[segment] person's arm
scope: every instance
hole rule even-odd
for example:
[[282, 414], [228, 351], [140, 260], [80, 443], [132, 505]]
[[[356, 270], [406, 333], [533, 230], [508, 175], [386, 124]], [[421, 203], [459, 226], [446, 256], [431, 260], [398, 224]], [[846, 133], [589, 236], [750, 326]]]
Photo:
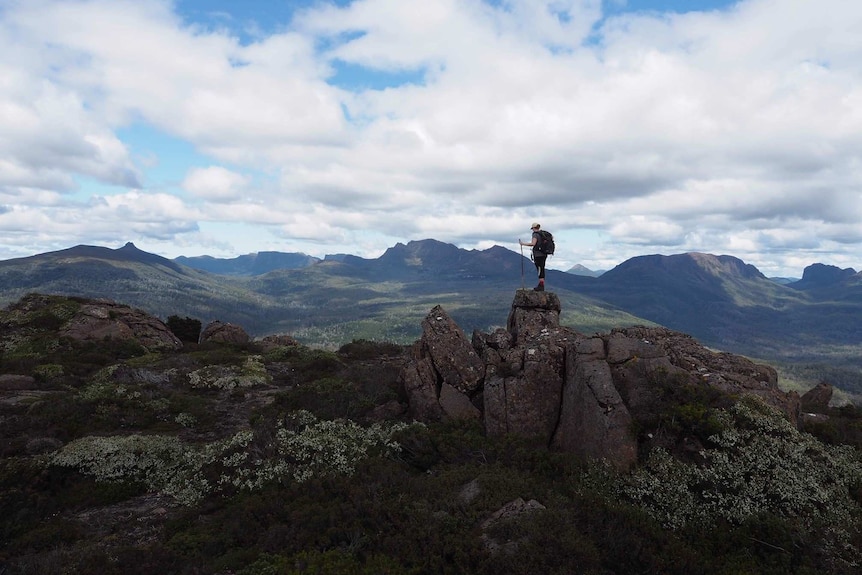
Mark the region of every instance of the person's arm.
[[530, 242], [528, 243], [521, 242], [520, 238], [518, 243], [522, 246], [531, 246], [529, 247], [535, 246], [537, 242], [537, 238], [535, 232], [532, 237]]

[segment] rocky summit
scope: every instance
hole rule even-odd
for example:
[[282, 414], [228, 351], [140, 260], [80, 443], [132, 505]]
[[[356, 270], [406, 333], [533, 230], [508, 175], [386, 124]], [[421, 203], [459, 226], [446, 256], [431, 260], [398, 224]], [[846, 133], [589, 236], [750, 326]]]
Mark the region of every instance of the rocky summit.
[[555, 293], [520, 290], [515, 293], [506, 328], [491, 333], [473, 332], [471, 342], [440, 306], [433, 308], [422, 323], [423, 333], [400, 377], [408, 398], [410, 415], [422, 421], [473, 418], [481, 420], [488, 435], [517, 434], [537, 437], [553, 448], [582, 456], [605, 459], [621, 470], [636, 464], [641, 439], [632, 433], [635, 421], [649, 415], [668, 386], [710, 389], [732, 395], [755, 395], [781, 411], [796, 426], [800, 416], [800, 397], [779, 389], [775, 369], [736, 355], [711, 351], [687, 335], [662, 328], [634, 327], [614, 330], [606, 334], [585, 335], [559, 324], [561, 304]]

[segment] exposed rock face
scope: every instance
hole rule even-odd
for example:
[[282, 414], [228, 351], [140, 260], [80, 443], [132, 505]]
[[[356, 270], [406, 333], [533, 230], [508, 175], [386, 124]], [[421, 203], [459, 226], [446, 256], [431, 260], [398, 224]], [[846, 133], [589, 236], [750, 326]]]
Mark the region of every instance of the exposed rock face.
[[93, 300], [81, 306], [80, 310], [59, 330], [59, 335], [81, 341], [110, 339], [119, 340], [135, 340], [149, 351], [174, 350], [182, 348], [182, 344], [163, 322], [145, 312], [107, 300]]
[[[648, 385], [649, 375], [659, 373], [679, 381], [706, 385], [727, 393], [757, 395], [767, 403], [784, 412], [790, 421], [797, 425], [800, 412], [800, 398], [795, 392], [787, 393], [779, 389], [777, 372], [770, 366], [755, 363], [744, 357], [722, 352], [715, 352], [702, 346], [691, 336], [663, 328], [632, 327], [612, 330], [610, 339], [636, 340], [644, 344], [637, 350], [633, 350], [632, 358], [640, 360], [635, 363], [620, 361], [625, 354], [616, 354], [614, 358], [609, 350], [609, 362], [615, 365], [618, 372], [614, 379], [618, 381], [628, 379], [625, 393], [621, 390], [623, 396], [636, 396], [645, 392], [644, 385]], [[637, 400], [627, 397], [627, 403], [631, 408]], [[635, 377], [639, 373], [648, 377]]]
[[430, 358], [433, 365], [442, 382], [451, 386], [462, 393], [469, 393], [477, 390], [484, 375], [484, 365], [462, 331], [440, 306], [435, 306], [422, 322], [423, 335], [420, 353]]
[[631, 327], [589, 337], [559, 325], [560, 302], [555, 293], [517, 290], [506, 327], [489, 334], [476, 331], [468, 344], [461, 331], [438, 305], [423, 322], [423, 337], [414, 346], [413, 360], [406, 365], [400, 376], [408, 397], [410, 416], [423, 421], [435, 421], [446, 418], [481, 418], [489, 435], [516, 434], [538, 438], [554, 448], [586, 457], [605, 459], [621, 470], [629, 467], [637, 461], [638, 443], [633, 423], [638, 416], [650, 413], [666, 386], [707, 386], [733, 395], [754, 394], [783, 411], [794, 424], [799, 424], [800, 396], [779, 390], [775, 370], [735, 355], [710, 351], [687, 335], [662, 328]]
[[474, 346], [479, 350], [486, 365], [486, 377], [483, 400], [486, 431], [492, 435], [511, 433], [541, 437], [546, 442], [550, 440], [558, 423], [565, 368], [566, 346], [577, 339], [577, 333], [559, 325], [560, 302], [555, 293], [520, 290], [516, 294], [508, 320], [508, 338], [499, 333], [492, 337], [477, 333], [473, 337]]
[[261, 349], [265, 352], [280, 347], [295, 347], [299, 345], [299, 342], [292, 336], [285, 334], [279, 334], [275, 335], [270, 335], [263, 337], [260, 341]]
[[440, 306], [434, 306], [422, 323], [423, 335], [413, 348], [413, 361], [403, 368], [401, 378], [409, 400], [411, 415], [419, 420], [435, 421], [444, 417], [457, 418], [479, 418], [480, 412], [472, 403], [470, 398], [479, 388], [484, 378], [484, 364], [463, 332]]
[[444, 413], [438, 399], [439, 393], [438, 375], [434, 369], [433, 364], [428, 357], [418, 357], [403, 369], [400, 377], [409, 401], [409, 413], [414, 419], [427, 422], [438, 421], [443, 418]]
[[507, 324], [507, 329], [517, 343], [524, 341], [541, 334], [543, 330], [559, 328], [559, 317], [561, 306], [559, 299], [554, 292], [538, 292], [519, 290], [515, 295]]
[[829, 384], [825, 383], [821, 383], [802, 395], [801, 400], [802, 409], [807, 412], [816, 412], [821, 413], [827, 410], [833, 394], [833, 387]]
[[632, 418], [615, 385], [610, 364], [600, 356], [603, 342], [596, 337], [576, 344], [569, 349], [565, 389], [562, 399], [560, 421], [553, 438], [553, 445], [562, 450], [598, 459], [605, 458], [620, 467], [626, 467], [635, 462], [637, 457], [637, 442], [632, 433]]
[[215, 342], [237, 344], [241, 344], [248, 343], [251, 338], [243, 328], [236, 325], [215, 320], [206, 326], [200, 337], [200, 343], [209, 342]]

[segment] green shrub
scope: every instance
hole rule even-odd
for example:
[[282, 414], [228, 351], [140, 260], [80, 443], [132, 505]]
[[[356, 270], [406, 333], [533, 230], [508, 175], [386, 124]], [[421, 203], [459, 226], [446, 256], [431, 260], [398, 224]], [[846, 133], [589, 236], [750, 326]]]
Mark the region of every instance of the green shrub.
[[64, 369], [62, 365], [53, 363], [49, 364], [45, 364], [37, 365], [33, 370], [34, 378], [38, 381], [46, 383], [55, 383], [61, 381], [64, 375]]
[[661, 449], [654, 450], [645, 466], [633, 474], [623, 489], [626, 496], [643, 507], [666, 526], [678, 529], [688, 525], [709, 526], [721, 521], [739, 526], [752, 518], [766, 513], [800, 522], [808, 531], [823, 530], [822, 542], [837, 559], [853, 563], [862, 561], [862, 553], [850, 543], [856, 535], [853, 525], [860, 514], [860, 506], [851, 496], [851, 490], [862, 476], [862, 461], [858, 452], [849, 447], [824, 445], [810, 435], [800, 433], [778, 412], [757, 398], [748, 395], [730, 409], [716, 412], [715, 416], [721, 421], [723, 430], [709, 439], [713, 446], [702, 453], [706, 463], [700, 466], [683, 462]]
[[355, 339], [350, 343], [342, 345], [338, 350], [337, 354], [352, 360], [365, 360], [376, 359], [381, 357], [401, 355], [404, 351], [404, 347], [393, 343], [372, 341], [364, 339]]
[[404, 569], [397, 560], [385, 556], [377, 555], [361, 558], [342, 550], [335, 549], [324, 551], [303, 551], [289, 558], [276, 555], [263, 555], [253, 564], [239, 571], [237, 575], [397, 575], [415, 573]]
[[167, 318], [166, 325], [179, 340], [185, 343], [196, 343], [199, 341], [202, 327], [201, 321], [189, 317], [181, 318], [176, 315], [172, 315]]
[[51, 465], [75, 468], [101, 482], [129, 481], [142, 483], [153, 489], [174, 497], [183, 504], [195, 504], [212, 492], [229, 493], [259, 490], [271, 484], [292, 481], [303, 482], [317, 476], [351, 475], [357, 464], [365, 458], [394, 455], [400, 447], [392, 438], [395, 433], [405, 428], [406, 424], [383, 425], [378, 423], [365, 428], [349, 420], [319, 420], [308, 412], [296, 412], [277, 425], [274, 435], [257, 442], [251, 430], [240, 431], [231, 437], [201, 446], [186, 444], [174, 436], [138, 435], [104, 437], [88, 436], [71, 442], [50, 458]]
[[362, 392], [355, 383], [336, 377], [323, 377], [309, 382], [300, 384], [278, 395], [275, 408], [288, 411], [305, 410], [310, 412], [323, 419], [351, 418], [356, 419], [374, 407], [374, 402]]
[[262, 360], [261, 356], [251, 355], [246, 357], [240, 367], [227, 367], [219, 365], [207, 366], [188, 373], [188, 382], [192, 388], [206, 388], [231, 391], [232, 390], [267, 385], [273, 382]]
[[316, 350], [301, 346], [275, 348], [279, 355], [279, 360], [288, 362], [298, 377], [302, 380], [310, 376], [314, 379], [337, 375], [343, 367], [341, 359], [333, 352], [321, 350]]

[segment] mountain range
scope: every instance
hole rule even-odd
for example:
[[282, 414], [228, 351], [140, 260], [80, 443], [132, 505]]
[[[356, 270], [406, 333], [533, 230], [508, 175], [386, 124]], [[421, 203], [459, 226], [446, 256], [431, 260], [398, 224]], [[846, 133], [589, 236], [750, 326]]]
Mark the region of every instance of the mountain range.
[[[396, 244], [376, 259], [341, 254], [320, 259], [298, 253], [262, 252], [231, 259], [203, 257], [169, 259], [143, 251], [129, 243], [118, 249], [81, 245], [59, 251], [0, 261], [0, 304], [7, 305], [32, 292], [107, 298], [137, 307], [163, 318], [173, 315], [238, 323], [254, 335], [289, 333], [309, 344], [335, 346], [359, 338], [407, 343], [416, 339], [421, 319], [433, 305], [442, 305], [465, 330], [490, 330], [506, 315], [513, 291], [534, 286], [536, 273], [530, 260], [500, 245], [484, 250], [467, 250], [431, 239]], [[712, 347], [778, 363], [828, 365], [829, 377], [839, 386], [862, 378], [862, 273], [817, 263], [805, 268], [802, 279], [780, 283], [764, 276], [758, 269], [731, 255], [686, 254], [637, 256], [595, 277], [554, 270], [547, 271], [547, 289], [556, 292], [563, 303], [562, 323], [585, 333], [640, 324], [659, 324], [691, 335]]]

